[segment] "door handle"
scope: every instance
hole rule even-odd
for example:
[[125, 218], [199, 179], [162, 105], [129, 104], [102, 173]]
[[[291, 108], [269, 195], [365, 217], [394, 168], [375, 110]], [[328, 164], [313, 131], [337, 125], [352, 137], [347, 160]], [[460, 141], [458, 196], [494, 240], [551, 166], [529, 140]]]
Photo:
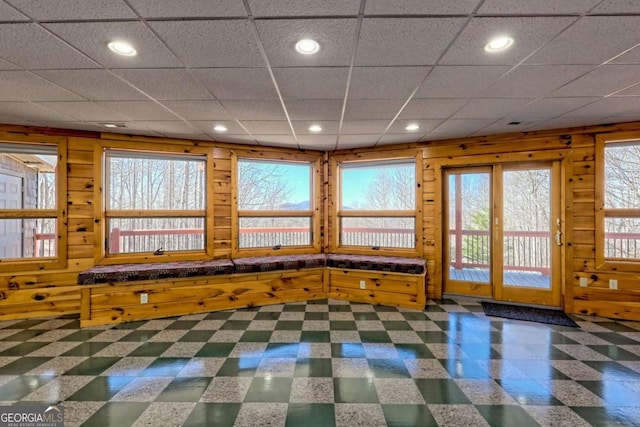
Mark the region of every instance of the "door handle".
[[561, 235], [562, 237], [562, 233], [559, 231], [558, 230], [555, 234], [555, 239], [557, 246], [561, 246], [563, 245]]

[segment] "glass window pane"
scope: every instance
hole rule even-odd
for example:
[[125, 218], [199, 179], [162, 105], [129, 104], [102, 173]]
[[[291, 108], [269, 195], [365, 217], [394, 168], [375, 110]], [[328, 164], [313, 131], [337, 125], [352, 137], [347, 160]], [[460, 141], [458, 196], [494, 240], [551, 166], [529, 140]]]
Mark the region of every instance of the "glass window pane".
[[238, 210], [308, 210], [312, 209], [311, 197], [312, 167], [311, 163], [290, 163], [239, 159], [238, 164]]
[[605, 257], [610, 258], [626, 259], [635, 260], [640, 259], [640, 218], [605, 218]]
[[367, 217], [347, 217], [341, 219], [341, 227], [340, 242], [342, 246], [363, 246], [370, 247], [414, 249], [416, 244], [415, 225], [415, 218], [411, 217], [404, 217], [394, 218], [388, 217], [384, 218], [380, 217], [375, 218]]
[[56, 209], [56, 170], [58, 158], [56, 146], [40, 146], [25, 144], [24, 146], [17, 144], [3, 144], [0, 148], [0, 210], [27, 209]]
[[408, 161], [403, 163], [393, 162], [372, 162], [357, 164], [347, 164], [340, 167], [341, 175], [341, 210], [415, 210], [416, 196], [416, 166], [414, 161]]
[[605, 208], [634, 209], [640, 209], [640, 141], [636, 141], [629, 143], [619, 143], [607, 144], [605, 147]]
[[289, 246], [310, 246], [312, 243], [311, 218], [305, 217], [272, 217], [268, 218], [246, 217], [239, 218], [239, 248], [259, 248], [280, 246], [284, 247]]
[[177, 157], [152, 155], [145, 159], [143, 153], [136, 153], [108, 152], [106, 159], [107, 177], [108, 175], [107, 209], [112, 210], [200, 210], [204, 209], [205, 199], [205, 161], [203, 157], [186, 158], [182, 156]]
[[17, 218], [15, 219], [0, 219], [0, 259], [48, 258], [57, 256], [57, 243], [56, 218], [35, 218], [21, 219]]
[[112, 254], [123, 253], [135, 253], [161, 251], [179, 251], [204, 250], [204, 218], [109, 218], [108, 223], [108, 253]]

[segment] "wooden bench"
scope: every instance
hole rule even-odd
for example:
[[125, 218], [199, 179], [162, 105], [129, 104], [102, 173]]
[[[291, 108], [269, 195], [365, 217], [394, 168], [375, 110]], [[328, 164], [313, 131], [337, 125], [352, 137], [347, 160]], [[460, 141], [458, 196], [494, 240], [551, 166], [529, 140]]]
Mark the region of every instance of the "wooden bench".
[[325, 255], [302, 255], [293, 257], [274, 257], [252, 258], [251, 264], [243, 260], [221, 260], [147, 264], [132, 264], [113, 266], [97, 266], [79, 275], [79, 284], [83, 285], [81, 292], [81, 327], [128, 322], [137, 320], [168, 317], [237, 308], [327, 298], [324, 287]]
[[326, 263], [328, 272], [328, 297], [338, 299], [423, 310], [426, 303], [426, 260], [422, 259], [393, 257], [371, 256], [340, 254], [328, 254]]
[[[227, 260], [194, 261], [150, 264], [130, 264], [95, 267], [79, 274], [78, 281], [81, 286], [81, 327], [191, 314], [221, 310], [318, 299], [327, 297], [410, 308], [423, 309], [425, 304], [425, 260], [383, 257], [361, 257], [350, 255], [333, 255], [314, 254], [306, 255], [242, 258]], [[364, 289], [359, 285], [364, 281]]]

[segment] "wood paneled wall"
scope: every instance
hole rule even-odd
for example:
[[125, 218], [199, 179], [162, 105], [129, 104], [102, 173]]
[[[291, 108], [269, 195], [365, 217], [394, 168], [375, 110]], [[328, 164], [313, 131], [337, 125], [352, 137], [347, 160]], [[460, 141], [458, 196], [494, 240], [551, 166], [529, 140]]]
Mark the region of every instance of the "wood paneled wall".
[[[348, 150], [337, 153], [358, 155], [364, 153], [405, 150], [408, 155], [422, 154], [423, 253], [428, 265], [427, 296], [438, 298], [442, 295], [441, 264], [442, 187], [440, 172], [443, 165], [473, 163], [492, 160], [509, 161], [555, 157], [562, 159], [565, 242], [563, 257], [563, 298], [565, 311], [630, 319], [640, 319], [640, 270], [623, 272], [599, 269], [595, 260], [595, 135], [619, 131], [640, 131], [640, 122], [614, 125], [540, 132], [529, 134], [513, 134], [423, 143], [396, 145], [372, 149]], [[15, 134], [41, 136], [45, 134], [68, 137], [68, 236], [68, 264], [67, 269], [0, 274], [0, 320], [80, 312], [80, 287], [76, 285], [77, 273], [94, 266], [94, 246], [103, 244], [94, 214], [94, 182], [93, 145], [97, 139], [129, 141], [137, 148], [144, 148], [145, 142], [158, 143], [160, 139], [140, 137], [6, 126], [0, 126], [0, 137]], [[214, 147], [214, 257], [229, 258], [232, 250], [231, 185], [231, 154], [235, 146], [230, 144], [161, 139], [162, 144], [194, 144]], [[329, 160], [333, 153], [324, 154], [322, 224], [324, 248], [328, 248], [329, 236], [337, 231], [329, 220], [333, 202], [329, 188]], [[619, 290], [609, 290], [608, 279], [617, 279]], [[588, 288], [579, 287], [579, 277], [588, 278]], [[295, 155], [295, 150], [272, 149], [283, 153]]]

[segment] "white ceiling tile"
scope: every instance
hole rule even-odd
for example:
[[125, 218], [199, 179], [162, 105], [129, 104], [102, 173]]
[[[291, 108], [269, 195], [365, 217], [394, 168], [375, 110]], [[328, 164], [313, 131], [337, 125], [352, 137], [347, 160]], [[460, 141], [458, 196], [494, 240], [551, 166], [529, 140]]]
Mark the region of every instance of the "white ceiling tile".
[[203, 133], [200, 129], [190, 123], [183, 121], [173, 120], [169, 121], [141, 120], [136, 122], [142, 126], [152, 129], [164, 135], [173, 134], [171, 135], [180, 134], [194, 134], [198, 135]]
[[578, 118], [562, 117], [560, 118], [555, 118], [540, 124], [535, 125], [528, 129], [530, 131], [545, 130], [566, 128], [586, 126], [592, 125], [596, 124], [593, 118]]
[[[256, 20], [259, 36], [265, 50], [269, 62], [272, 67], [311, 66], [349, 66], [351, 61], [356, 32], [357, 19], [297, 19], [283, 20], [279, 19], [267, 20], [262, 19]], [[321, 48], [315, 55], [305, 55], [298, 53], [295, 49], [295, 44], [302, 39], [312, 39], [318, 42]]]
[[437, 143], [441, 141], [445, 141], [451, 139], [455, 139], [460, 137], [458, 133], [454, 132], [431, 132], [421, 138], [420, 142], [433, 142]]
[[41, 101], [64, 100], [81, 100], [81, 97], [34, 74], [26, 71], [0, 71], [0, 101]]
[[385, 0], [368, 0], [365, 7], [365, 15], [372, 15], [453, 15], [468, 14], [473, 12], [480, 0], [397, 0], [393, 1]]
[[[247, 135], [247, 133], [237, 122], [229, 120], [217, 120], [209, 121], [211, 120], [203, 121], [199, 120], [195, 120], [190, 122], [194, 126], [217, 139], [222, 138], [228, 135]], [[214, 131], [214, 127], [218, 125], [222, 125], [229, 129], [225, 132], [218, 132]]]
[[232, 116], [239, 120], [287, 120], [280, 102], [275, 100], [257, 100], [249, 101], [241, 100], [237, 101], [233, 100], [226, 100], [222, 102]]
[[598, 68], [586, 75], [564, 86], [553, 92], [553, 97], [580, 96], [606, 96], [640, 82], [640, 64], [635, 65], [606, 65]]
[[466, 19], [460, 18], [364, 18], [360, 34], [355, 65], [379, 66], [386, 65], [431, 65], [435, 63], [464, 25]]
[[316, 134], [316, 132], [309, 131], [309, 127], [313, 125], [319, 125], [322, 129], [321, 134], [337, 134], [339, 122], [337, 121], [326, 121], [318, 120], [314, 121], [310, 120], [294, 120], [292, 124], [297, 135]]
[[640, 83], [638, 83], [623, 90], [615, 93], [616, 96], [636, 96], [640, 95]]
[[538, 124], [541, 122], [547, 121], [547, 119], [534, 120], [530, 121], [523, 121], [517, 124], [513, 122], [509, 121], [509, 118], [504, 120], [500, 120], [476, 132], [472, 135], [476, 136], [496, 134], [510, 133], [517, 132], [522, 132], [527, 130], [533, 126]]
[[[76, 130], [94, 132], [101, 132], [105, 131], [105, 128], [95, 123], [77, 122], [51, 121], [40, 121], [39, 126], [49, 127], [54, 128], [68, 130]], [[147, 132], [151, 132], [149, 129]]]
[[152, 101], [103, 101], [97, 103], [100, 105], [110, 109], [125, 117], [127, 121], [148, 121], [152, 120], [157, 121], [170, 121], [178, 119], [176, 116], [158, 104]]
[[605, 118], [611, 116], [623, 114], [630, 111], [640, 111], [640, 96], [625, 96], [621, 97], [607, 97], [588, 105], [565, 114], [563, 117], [598, 118]]
[[592, 11], [594, 13], [612, 14], [633, 13], [640, 13], [640, 3], [635, 0], [605, 0]]
[[337, 150], [338, 150], [369, 147], [373, 146], [377, 140], [380, 135], [341, 135], [337, 146]]
[[339, 120], [341, 115], [343, 102], [340, 100], [290, 100], [285, 103], [291, 120]]
[[[180, 62], [142, 22], [84, 22], [82, 23], [65, 23], [45, 24], [46, 27], [63, 39], [105, 67], [110, 68], [144, 68], [177, 67], [181, 66]], [[137, 55], [132, 57], [118, 55], [107, 48], [108, 43], [115, 40], [127, 41], [132, 44], [137, 51]], [[56, 67], [60, 68], [73, 68], [71, 67]]]
[[482, 15], [546, 15], [569, 14], [581, 14], [589, 11], [602, 0], [538, 0], [534, 1], [528, 0], [486, 0], [479, 9], [477, 14]]
[[349, 69], [345, 67], [298, 67], [296, 68], [277, 68], [273, 69], [274, 74], [283, 99], [343, 99], [345, 95]]
[[73, 118], [66, 116], [32, 103], [26, 102], [0, 102], [0, 115], [9, 115], [16, 116], [23, 120], [36, 121], [36, 122], [43, 121], [73, 121]]
[[539, 99], [510, 115], [513, 120], [520, 120], [521, 116], [524, 120], [542, 118], [551, 118], [559, 116], [580, 107], [591, 103], [599, 99], [598, 97], [572, 97], [565, 98], [560, 97], [556, 98], [545, 98]]
[[[576, 18], [564, 17], [478, 17], [472, 19], [448, 50], [439, 63], [445, 65], [515, 65], [539, 48], [543, 46], [556, 35], [572, 23]], [[513, 46], [506, 51], [493, 53], [487, 53], [484, 49], [485, 45], [492, 39], [505, 34], [511, 36], [514, 40]]]
[[105, 121], [122, 121], [126, 120], [126, 117], [116, 112], [105, 107], [89, 101], [85, 101], [83, 102], [42, 102], [37, 104], [55, 112], [72, 118], [79, 121]]
[[40, 76], [81, 96], [93, 101], [110, 100], [146, 100], [148, 98], [125, 82], [113, 75], [109, 71], [98, 69], [92, 69], [90, 70], [44, 70], [35, 72]]
[[[419, 137], [426, 133], [431, 131], [444, 121], [442, 120], [396, 120], [388, 130], [388, 134], [411, 134]], [[411, 124], [415, 124], [419, 125], [419, 129], [412, 131], [406, 129], [406, 127]]]
[[115, 73], [121, 76], [130, 83], [154, 99], [163, 100], [188, 100], [211, 99], [211, 95], [186, 69], [145, 69], [143, 70], [116, 70]]
[[0, 58], [0, 70], [17, 70], [21, 68], [11, 63]]
[[214, 141], [214, 138], [204, 133], [191, 133], [171, 132], [167, 132], [163, 135], [170, 138], [190, 140], [203, 141]]
[[547, 45], [527, 59], [527, 63], [572, 64], [600, 64], [618, 55], [624, 51], [636, 45], [639, 41], [640, 16], [585, 16], [568, 30], [559, 35]]
[[291, 132], [291, 128], [287, 121], [259, 121], [245, 120], [241, 122], [244, 127], [252, 134], [269, 135], [277, 135], [286, 134]]
[[593, 70], [594, 66], [582, 65], [521, 65], [514, 70], [503, 77], [492, 86], [482, 92], [482, 96], [499, 98], [518, 97], [539, 97], [544, 96], [570, 81]]
[[386, 134], [382, 136], [379, 140], [376, 145], [378, 146], [385, 145], [402, 144], [407, 143], [417, 143], [424, 134], [425, 133], [415, 134], [408, 134]]
[[640, 46], [631, 49], [627, 52], [618, 56], [610, 61], [609, 63], [619, 63], [634, 64], [640, 63]]
[[382, 119], [391, 121], [401, 108], [405, 101], [404, 99], [395, 99], [391, 100], [348, 100], [344, 120], [359, 120]]
[[147, 0], [128, 0], [131, 5], [142, 17], [149, 18], [194, 18], [199, 17], [212, 18], [216, 17], [247, 16], [242, 1], [232, 0], [218, 0], [214, 1], [206, 0], [191, 0], [169, 1]]
[[257, 46], [250, 24], [247, 20], [230, 19], [232, 20], [182, 21], [160, 21], [148, 22], [161, 39], [165, 41], [175, 54], [187, 67], [256, 67], [265, 66]]
[[352, 72], [351, 81], [349, 91], [349, 99], [381, 99], [408, 98], [412, 93], [424, 79], [430, 68], [422, 67], [355, 67]]
[[32, 121], [20, 118], [12, 115], [0, 113], [0, 124], [14, 125], [31, 126], [42, 126], [41, 122]]
[[103, 131], [110, 133], [123, 134], [140, 135], [156, 137], [161, 137], [162, 134], [151, 129], [143, 125], [138, 122], [125, 122], [126, 128], [104, 128]]
[[512, 67], [506, 66], [438, 66], [433, 68], [426, 80], [416, 94], [415, 98], [470, 98], [477, 97], [486, 88], [495, 82]]
[[300, 145], [304, 148], [321, 150], [332, 149], [334, 148], [337, 140], [337, 135], [298, 135], [297, 138]]
[[78, 68], [97, 68], [98, 65], [36, 24], [28, 23], [20, 24], [0, 24], [0, 57], [12, 62], [26, 69], [55, 69]]
[[505, 98], [499, 99], [494, 98], [490, 99], [475, 99], [470, 101], [467, 105], [457, 112], [455, 114], [452, 118], [459, 119], [484, 119], [501, 118], [522, 107], [533, 100], [532, 99], [510, 98]]
[[4, 22], [19, 21], [27, 20], [30, 19], [9, 5], [3, 2], [0, 2], [0, 21]]
[[342, 124], [341, 135], [351, 135], [366, 134], [370, 135], [375, 134], [382, 134], [385, 130], [392, 120], [356, 120], [344, 121]]
[[448, 98], [434, 98], [430, 99], [412, 99], [403, 110], [399, 117], [402, 119], [440, 119], [447, 118], [466, 105], [469, 100], [458, 98], [446, 99]]
[[224, 100], [265, 99], [277, 99], [277, 94], [271, 78], [268, 72], [267, 68], [208, 68], [206, 69], [195, 69], [191, 70], [191, 74], [199, 80], [204, 86], [210, 90], [217, 99]]
[[253, 16], [259, 17], [266, 16], [306, 16], [355, 15], [359, 14], [360, 0], [284, 0], [276, 1], [254, 0], [248, 0], [249, 5]]
[[231, 118], [228, 113], [218, 101], [212, 100], [185, 100], [181, 101], [164, 101], [161, 103], [181, 117], [188, 120], [230, 120]]
[[38, 21], [55, 20], [112, 19], [133, 19], [138, 17], [122, 0], [112, 0], [108, 1], [100, 0], [48, 0], [44, 1], [38, 0], [5, 0], [27, 15]]
[[434, 129], [433, 133], [446, 134], [450, 137], [464, 137], [489, 125], [495, 121], [494, 119], [448, 119]]
[[285, 135], [254, 135], [255, 140], [261, 145], [265, 145], [277, 147], [290, 148], [298, 148], [299, 145], [293, 136], [289, 134]]

